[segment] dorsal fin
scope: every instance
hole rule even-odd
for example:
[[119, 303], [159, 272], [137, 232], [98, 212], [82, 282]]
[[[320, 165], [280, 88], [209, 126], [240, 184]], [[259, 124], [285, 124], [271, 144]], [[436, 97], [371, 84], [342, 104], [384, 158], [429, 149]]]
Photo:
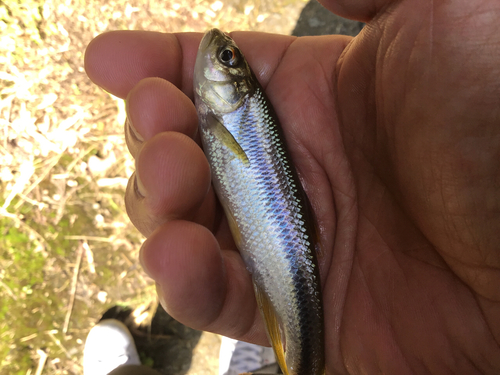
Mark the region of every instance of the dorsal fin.
[[311, 230], [312, 242], [314, 245], [315, 256], [318, 261], [322, 259], [324, 255], [324, 252], [321, 246], [321, 241], [320, 230], [317, 218], [315, 212], [309, 199], [309, 198], [302, 187], [301, 191], [305, 207], [303, 207], [303, 212], [305, 215], [305, 221], [310, 224], [309, 229]]

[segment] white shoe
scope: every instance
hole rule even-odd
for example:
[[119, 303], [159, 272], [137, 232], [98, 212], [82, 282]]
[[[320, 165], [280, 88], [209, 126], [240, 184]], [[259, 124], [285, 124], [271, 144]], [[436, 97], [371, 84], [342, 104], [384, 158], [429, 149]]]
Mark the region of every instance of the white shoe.
[[264, 347], [232, 339], [222, 336], [219, 360], [219, 375], [236, 375], [247, 372], [252, 372], [268, 365], [276, 362], [272, 348]]
[[115, 319], [107, 319], [100, 322], [90, 330], [85, 343], [83, 363], [83, 371], [84, 375], [106, 375], [117, 367], [127, 364], [141, 364], [133, 338], [125, 324]]

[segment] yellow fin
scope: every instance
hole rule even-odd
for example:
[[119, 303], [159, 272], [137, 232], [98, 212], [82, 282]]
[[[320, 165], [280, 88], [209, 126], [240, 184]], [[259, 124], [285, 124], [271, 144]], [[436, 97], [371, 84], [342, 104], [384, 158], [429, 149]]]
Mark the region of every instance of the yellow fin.
[[245, 166], [249, 166], [250, 164], [248, 157], [244, 151], [233, 136], [221, 122], [213, 115], [208, 115], [207, 120], [211, 132], [227, 147], [234, 153], [236, 157], [242, 161]]
[[233, 238], [238, 250], [240, 250], [242, 245], [242, 236], [237, 224], [236, 220], [232, 214], [229, 209], [224, 209]]
[[289, 375], [285, 359], [285, 355], [279, 323], [273, 307], [269, 299], [263, 290], [254, 282], [255, 293], [257, 302], [265, 321], [267, 334], [272, 346], [278, 363], [284, 375]]

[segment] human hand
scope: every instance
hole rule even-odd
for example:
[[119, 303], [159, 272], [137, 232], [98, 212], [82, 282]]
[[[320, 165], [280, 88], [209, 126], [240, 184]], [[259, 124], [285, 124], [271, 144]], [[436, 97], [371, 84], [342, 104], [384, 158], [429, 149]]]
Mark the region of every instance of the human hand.
[[[499, 269], [499, 129], [496, 123], [500, 87], [498, 73], [500, 35], [493, 1], [379, 2], [341, 1], [326, 5], [341, 14], [369, 23], [356, 39], [337, 36], [302, 38], [246, 33], [232, 34], [270, 97], [283, 127], [292, 157], [317, 217], [323, 251], [320, 261], [324, 298], [327, 362], [327, 373], [496, 373], [500, 367]], [[89, 76], [100, 86], [127, 101], [128, 115], [135, 129], [125, 126], [128, 146], [137, 161], [137, 175], [131, 178], [125, 201], [132, 221], [148, 238], [141, 252], [142, 263], [157, 283], [162, 304], [173, 317], [190, 326], [261, 344], [267, 343], [248, 274], [234, 246], [227, 225], [210, 185], [208, 164], [196, 141], [197, 117], [192, 101], [192, 72], [201, 34], [168, 35], [142, 32], [117, 32], [100, 35], [87, 49], [86, 66]]]

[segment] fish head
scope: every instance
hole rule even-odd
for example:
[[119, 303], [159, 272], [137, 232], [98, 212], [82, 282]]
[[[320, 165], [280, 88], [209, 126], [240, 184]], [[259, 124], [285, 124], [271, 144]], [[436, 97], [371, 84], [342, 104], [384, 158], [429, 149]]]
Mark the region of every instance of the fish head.
[[194, 70], [194, 87], [196, 99], [201, 101], [209, 108], [206, 108], [215, 114], [223, 114], [231, 112], [239, 108], [247, 96], [254, 94], [254, 77], [249, 66], [240, 50], [232, 39], [218, 29], [213, 29], [205, 33], [199, 47]]

